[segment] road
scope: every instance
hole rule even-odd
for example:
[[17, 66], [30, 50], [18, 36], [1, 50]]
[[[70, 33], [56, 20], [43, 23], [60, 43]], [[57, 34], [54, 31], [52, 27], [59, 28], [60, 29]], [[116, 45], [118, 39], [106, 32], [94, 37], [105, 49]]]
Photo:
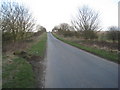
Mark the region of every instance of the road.
[[48, 38], [47, 57], [47, 66], [45, 80], [45, 87], [48, 88], [117, 88], [118, 86], [118, 64], [111, 62], [89, 53], [74, 47], [64, 43], [61, 41], [57, 39], [50, 33], [48, 33]]

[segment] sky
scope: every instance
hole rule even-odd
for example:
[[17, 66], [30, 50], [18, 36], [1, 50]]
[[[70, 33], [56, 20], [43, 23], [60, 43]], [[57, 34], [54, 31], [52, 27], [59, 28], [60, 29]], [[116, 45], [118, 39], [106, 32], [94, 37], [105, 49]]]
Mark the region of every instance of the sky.
[[7, 0], [10, 1], [16, 1], [22, 3], [28, 7], [31, 11], [36, 20], [36, 23], [41, 25], [45, 27], [48, 30], [46, 31], [51, 31], [53, 27], [60, 24], [61, 23], [67, 23], [71, 25], [71, 21], [76, 15], [78, 11], [78, 7], [79, 8], [85, 5], [86, 5], [92, 9], [99, 13], [100, 25], [103, 30], [108, 30], [106, 29], [110, 26], [118, 26], [118, 1], [120, 1], [120, 0]]

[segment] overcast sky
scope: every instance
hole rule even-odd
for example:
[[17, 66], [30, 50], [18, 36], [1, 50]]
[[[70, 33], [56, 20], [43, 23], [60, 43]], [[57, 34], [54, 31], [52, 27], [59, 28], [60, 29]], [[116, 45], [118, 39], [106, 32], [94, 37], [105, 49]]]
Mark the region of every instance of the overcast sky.
[[[55, 25], [59, 25], [61, 23], [66, 23], [71, 24], [72, 16], [73, 18], [76, 14], [77, 13], [78, 7], [82, 7], [82, 6], [86, 5], [91, 8], [98, 12], [99, 12], [100, 16], [101, 26], [105, 31], [108, 27], [113, 25], [118, 26], [118, 1], [120, 0], [15, 0], [13, 1], [21, 2], [27, 6], [29, 9], [30, 7], [31, 12], [33, 12], [33, 15], [36, 19], [38, 24], [42, 25], [42, 26], [46, 27], [47, 31], [51, 31], [52, 29]], [[9, 0], [7, 0], [9, 1], [11, 1]], [[12, 1], [14, 0], [11, 0]]]

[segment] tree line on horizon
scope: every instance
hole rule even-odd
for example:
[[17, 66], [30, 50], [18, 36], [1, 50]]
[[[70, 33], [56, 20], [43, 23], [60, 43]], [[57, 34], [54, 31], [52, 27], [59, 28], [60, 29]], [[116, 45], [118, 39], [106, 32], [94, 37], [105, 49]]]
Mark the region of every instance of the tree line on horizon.
[[[34, 33], [35, 28], [38, 32], [39, 33], [41, 33], [46, 31], [46, 28], [42, 26], [38, 25], [36, 25], [35, 20], [32, 15], [32, 14], [28, 8], [27, 8], [22, 4], [20, 4], [16, 2], [11, 2], [5, 1], [7, 2], [2, 2], [0, 6], [0, 28], [2, 31], [2, 39], [3, 43], [6, 42], [15, 42], [21, 40], [23, 40], [29, 38], [34, 35], [38, 35], [35, 31]], [[92, 9], [86, 6], [82, 6], [84, 7], [78, 9], [78, 13], [77, 13], [76, 17], [74, 17], [71, 21], [71, 27], [69, 24], [65, 23], [61, 23], [60, 25], [56, 26], [51, 30], [54, 31], [55, 31], [62, 35], [67, 37], [70, 36], [70, 37], [73, 36], [80, 37], [87, 40], [94, 40], [99, 38], [98, 33], [102, 31], [101, 30], [99, 18], [99, 13], [96, 12]], [[101, 34], [101, 38], [108, 38], [106, 39], [111, 40], [114, 42], [118, 40], [120, 40], [119, 36], [120, 32], [116, 26], [111, 26], [107, 29], [109, 30], [104, 33], [106, 34]]]
[[[68, 25], [70, 24], [64, 23], [59, 24], [61, 25], [55, 26], [52, 30], [53, 32], [57, 32], [57, 33], [62, 35], [66, 37], [77, 36], [75, 37], [80, 37], [87, 40], [95, 40], [99, 38], [99, 34], [97, 34], [102, 32], [102, 28], [100, 26], [99, 13], [96, 12], [92, 9], [87, 6], [83, 6], [83, 7], [78, 9], [78, 12], [76, 16], [72, 21], [71, 19], [71, 25], [73, 26]], [[104, 40], [105, 37], [107, 40], [112, 40], [112, 42], [118, 41], [120, 38], [117, 36], [120, 36], [120, 31], [119, 31], [117, 26], [110, 26], [107, 31], [104, 31], [104, 33], [102, 33], [100, 37], [101, 37], [101, 40]]]

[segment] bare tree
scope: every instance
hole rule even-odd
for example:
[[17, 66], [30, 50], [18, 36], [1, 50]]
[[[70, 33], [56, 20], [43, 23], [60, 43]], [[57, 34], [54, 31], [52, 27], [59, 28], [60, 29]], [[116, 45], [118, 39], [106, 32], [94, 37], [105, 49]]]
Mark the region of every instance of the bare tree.
[[69, 30], [69, 25], [66, 23], [61, 23], [60, 25], [60, 29], [65, 31]]
[[36, 28], [37, 32], [46, 32], [46, 28], [40, 25], [37, 25]]
[[59, 30], [58, 26], [54, 26], [54, 29], [53, 27], [52, 32], [57, 32]]
[[14, 41], [21, 39], [23, 39], [27, 37], [28, 35], [28, 33], [26, 33], [32, 31], [34, 24], [34, 19], [33, 19], [31, 14], [29, 10], [30, 9], [25, 8], [25, 6], [23, 5], [18, 4], [20, 3], [14, 2], [3, 2], [1, 5], [0, 11], [1, 15], [0, 18], [1, 16], [1, 27], [3, 34], [3, 39], [7, 40], [10, 39]]
[[45, 32], [46, 32], [46, 28], [40, 25], [36, 25], [36, 31], [38, 31], [34, 33], [34, 36], [38, 36]]
[[76, 27], [76, 30], [81, 31], [82, 31], [83, 38], [84, 37], [87, 39], [92, 39], [96, 38], [96, 31], [100, 30], [98, 17], [98, 13], [97, 13], [93, 10], [89, 8], [86, 6], [82, 7], [84, 8], [79, 8], [78, 12], [78, 16], [77, 14], [76, 19], [71, 21], [71, 22], [75, 29]]

